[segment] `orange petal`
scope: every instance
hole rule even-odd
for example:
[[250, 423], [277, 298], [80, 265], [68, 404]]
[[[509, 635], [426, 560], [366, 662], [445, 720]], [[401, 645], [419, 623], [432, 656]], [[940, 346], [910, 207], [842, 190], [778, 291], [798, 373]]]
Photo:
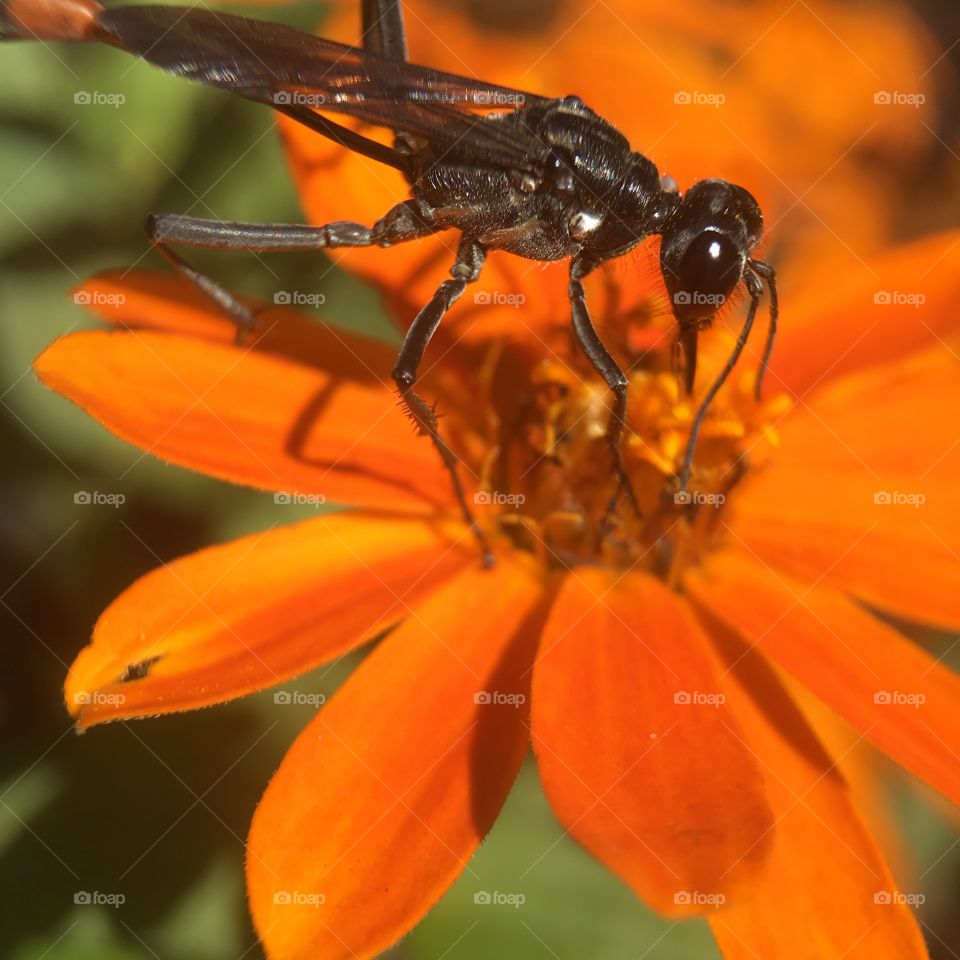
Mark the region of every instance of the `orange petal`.
[[258, 931], [272, 960], [358, 960], [378, 954], [413, 927], [462, 871], [499, 812], [527, 749], [528, 676], [542, 615], [541, 589], [534, 579], [505, 556], [493, 571], [468, 570], [429, 599], [375, 650], [295, 741], [255, 813], [248, 848], [247, 866], [251, 908]]
[[340, 514], [279, 528], [204, 550], [151, 571], [120, 595], [99, 618], [91, 644], [78, 655], [66, 683], [66, 701], [80, 728], [107, 720], [172, 712], [212, 704], [256, 691], [311, 669], [368, 640], [401, 617], [460, 568], [477, 560], [463, 529], [442, 531], [417, 521], [400, 521]]
[[717, 624], [712, 631], [728, 665], [730, 705], [743, 724], [753, 753], [766, 772], [768, 796], [776, 817], [771, 854], [748, 889], [710, 917], [714, 933], [727, 960], [755, 960], [759, 957], [781, 960], [819, 960], [842, 957], [846, 960], [921, 960], [927, 956], [919, 930], [880, 853], [857, 813], [841, 775], [771, 668], [759, 653], [747, 647]]
[[615, 584], [605, 572], [582, 569], [567, 579], [546, 626], [534, 676], [533, 725], [534, 745], [546, 793], [564, 828], [662, 914], [696, 913], [715, 905], [762, 862], [771, 821], [760, 772], [745, 747], [737, 718], [723, 701], [719, 678], [708, 656], [708, 642], [676, 596], [647, 575], [631, 574]]
[[[194, 335], [231, 345], [236, 339], [236, 327], [223, 313], [190, 284], [173, 275], [138, 270], [134, 271], [105, 271], [83, 281], [75, 290], [75, 300], [106, 322], [125, 328], [144, 328]], [[247, 301], [248, 305], [258, 310], [259, 332], [249, 344], [258, 350], [282, 356], [363, 382], [386, 382], [396, 359], [396, 349], [376, 340], [330, 326], [319, 319], [286, 307], [266, 307], [262, 302]]]
[[61, 338], [36, 359], [35, 369], [45, 384], [68, 397], [117, 435], [162, 458], [217, 477], [263, 489], [317, 495], [333, 500], [389, 510], [428, 512], [450, 499], [448, 481], [429, 442], [414, 436], [390, 389], [359, 386], [287, 361], [189, 337], [148, 332], [127, 333], [89, 332]]
[[[105, 271], [80, 283], [74, 297], [102, 320], [125, 329], [146, 329], [193, 335], [225, 344], [236, 343], [236, 326], [190, 284], [173, 275], [142, 271]], [[251, 336], [246, 348], [312, 366], [334, 375], [370, 385], [394, 386], [390, 373], [396, 363], [399, 346], [348, 331], [325, 322], [321, 316], [312, 316], [285, 306], [269, 306], [260, 301], [246, 300], [247, 305], [257, 310], [258, 332]], [[419, 381], [425, 395], [443, 396], [443, 411], [468, 418], [477, 412], [471, 377], [477, 367], [477, 358], [460, 347], [467, 333], [475, 323], [468, 312], [464, 319], [468, 326], [447, 337], [441, 328], [433, 342]], [[516, 315], [516, 310], [504, 307], [495, 309]]]
[[839, 594], [826, 589], [808, 589], [732, 550], [712, 558], [706, 569], [692, 572], [684, 583], [695, 598], [817, 695], [880, 749], [953, 800], [960, 803], [960, 719], [956, 708], [960, 700], [960, 679], [923, 650]]
[[808, 403], [794, 409], [779, 428], [780, 448], [769, 466], [750, 475], [731, 503], [730, 537], [778, 569], [786, 569], [809, 584], [822, 580], [850, 591], [867, 602], [902, 617], [942, 627], [960, 626], [960, 518], [955, 481], [960, 472], [960, 448], [955, 427], [960, 420], [960, 391], [956, 390], [957, 364], [954, 353], [941, 347], [905, 361], [840, 379], [821, 390]]
[[[900, 879], [901, 884], [915, 889], [921, 881], [922, 868], [919, 864], [922, 852], [901, 822], [902, 809], [898, 809], [895, 792], [891, 790], [891, 766], [861, 733], [798, 681], [778, 671], [788, 692], [830, 756], [836, 759], [836, 768], [846, 782], [851, 800], [877, 847], [882, 852], [891, 873]], [[929, 791], [922, 791], [925, 800], [930, 800], [932, 809], [940, 808], [944, 812], [951, 808], [948, 802], [932, 795]]]
[[957, 298], [960, 287], [960, 232], [951, 232], [924, 238], [888, 251], [870, 261], [864, 270], [850, 271], [789, 306], [789, 317], [780, 330], [773, 358], [770, 385], [784, 388], [801, 397], [817, 384], [863, 368], [893, 361], [924, 347], [958, 329]]

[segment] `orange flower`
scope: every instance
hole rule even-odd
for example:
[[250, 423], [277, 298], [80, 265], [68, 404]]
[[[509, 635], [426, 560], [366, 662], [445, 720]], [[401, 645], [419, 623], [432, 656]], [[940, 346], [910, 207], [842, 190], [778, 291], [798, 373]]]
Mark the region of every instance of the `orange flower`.
[[[599, 523], [614, 486], [602, 433], [609, 398], [564, 336], [563, 272], [493, 255], [484, 277], [432, 343], [422, 393], [439, 399], [443, 429], [461, 455], [499, 563], [485, 571], [430, 444], [412, 437], [390, 386], [391, 349], [278, 308], [263, 314], [263, 333], [249, 349], [232, 344], [233, 328], [193, 292], [165, 276], [105, 274], [83, 287], [112, 329], [63, 337], [37, 360], [38, 375], [121, 437], [166, 460], [252, 487], [354, 504], [355, 508], [210, 548], [147, 574], [108, 607], [66, 681], [67, 704], [80, 726], [207, 705], [271, 686], [390, 632], [295, 741], [256, 811], [247, 852], [251, 912], [269, 955], [275, 959], [371, 957], [407, 933], [455, 880], [498, 815], [531, 739], [546, 793], [564, 828], [663, 915], [707, 914], [726, 957], [923, 958], [922, 937], [816, 728], [788, 690], [783, 672], [801, 683], [883, 752], [953, 800], [960, 799], [958, 679], [862, 604], [937, 627], [960, 626], [960, 518], [952, 483], [960, 462], [954, 338], [960, 234], [888, 249], [890, 203], [855, 210], [840, 223], [817, 193], [797, 201], [794, 186], [831, 163], [829, 200], [863, 173], [855, 156], [834, 160], [863, 116], [853, 101], [877, 80], [822, 91], [814, 69], [805, 97], [757, 64], [729, 81], [730, 113], [714, 117], [696, 163], [756, 189], [776, 227], [787, 317], [764, 405], [752, 401], [753, 364], [744, 361], [712, 407], [695, 464], [696, 505], [663, 496], [679, 464], [695, 403], [679, 395], [670, 360], [671, 323], [654, 277], [616, 265], [589, 281], [590, 304], [631, 373], [630, 435], [624, 455], [641, 504], [608, 530]], [[643, 146], [675, 107], [650, 92], [676, 90], [678, 69], [640, 72], [651, 111], [590, 74], [596, 42], [615, 69], [648, 52], [629, 29], [607, 30], [599, 17], [553, 25], [554, 50], [534, 63], [529, 40], [502, 43], [493, 80], [562, 93], [569, 85]], [[293, 127], [285, 127], [292, 165], [312, 219], [374, 218], [401, 195], [395, 180]], [[380, 284], [397, 316], [410, 317], [443, 275], [443, 237], [388, 251], [347, 251], [337, 259]], [[917, 55], [895, 11], [866, 28], [827, 4], [801, 5], [862, 59], [878, 48], [895, 67]], [[693, 89], [712, 89], [704, 45], [728, 38], [657, 3], [650, 25]], [[452, 13], [429, 20], [466, 63], [452, 63], [416, 15], [409, 20], [416, 59], [468, 71], [490, 42], [463, 31]], [[897, 159], [922, 148], [881, 114], [862, 137]], [[704, 338], [698, 396], [729, 352], [731, 335], [722, 324]], [[796, 31], [757, 46], [778, 67], [798, 58]], [[779, 170], [779, 122], [810, 132]], [[836, 284], [837, 244], [866, 253]], [[690, 165], [695, 123], [673, 159]], [[880, 294], [923, 289], [923, 305]], [[791, 203], [808, 221], [788, 231]]]

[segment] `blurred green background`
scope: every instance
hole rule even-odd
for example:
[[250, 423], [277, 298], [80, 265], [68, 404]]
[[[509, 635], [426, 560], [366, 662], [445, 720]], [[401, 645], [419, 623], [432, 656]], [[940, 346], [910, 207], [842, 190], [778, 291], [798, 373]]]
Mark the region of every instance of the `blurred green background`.
[[[155, 957], [164, 960], [231, 960], [260, 957], [243, 901], [243, 841], [255, 802], [292, 739], [311, 714], [310, 706], [276, 706], [271, 692], [197, 714], [106, 727], [75, 737], [61, 701], [61, 681], [99, 613], [126, 585], [158, 563], [277, 521], [272, 498], [167, 467], [122, 443], [37, 383], [29, 369], [33, 357], [58, 335], [93, 323], [71, 299], [71, 286], [99, 269], [137, 264], [161, 269], [141, 230], [149, 210], [184, 211], [228, 219], [296, 220], [301, 218], [268, 111], [164, 76], [105, 49], [6, 45], [0, 49], [0, 514], [0, 619], [4, 635], [0, 706], [4, 735], [0, 789], [0, 957], [15, 960], [105, 960]], [[478, 877], [462, 880], [429, 918], [390, 955], [427, 960], [504, 956], [668, 960], [717, 957], [705, 924], [660, 921], [558, 830], [531, 769], [526, 770], [473, 868]], [[921, 912], [936, 957], [960, 955], [960, 925], [956, 912], [960, 851], [954, 847], [955, 830], [913, 785], [891, 778], [891, 802], [919, 864], [932, 864], [918, 883], [928, 898]], [[232, 288], [268, 299], [276, 289], [304, 289], [303, 278], [321, 274], [311, 256], [267, 257], [268, 268], [245, 256], [196, 258]], [[322, 284], [333, 320], [387, 332], [375, 295], [335, 271]], [[944, 1], [919, 8], [947, 47], [960, 33], [955, 5]], [[354, 665], [348, 662], [285, 686], [330, 695]], [[245, 11], [307, 28], [318, 19], [312, 3]], [[476, 889], [524, 893], [523, 908], [474, 906]], [[123, 106], [75, 107], [76, 90], [126, 92]], [[123, 507], [76, 505], [78, 489], [125, 494]], [[74, 903], [81, 890], [125, 896], [121, 908]], [[941, 116], [943, 139], [954, 141], [956, 103]], [[931, 163], [931, 176], [953, 161], [941, 152]], [[496, 20], [496, 4], [487, 3], [483, 16]]]

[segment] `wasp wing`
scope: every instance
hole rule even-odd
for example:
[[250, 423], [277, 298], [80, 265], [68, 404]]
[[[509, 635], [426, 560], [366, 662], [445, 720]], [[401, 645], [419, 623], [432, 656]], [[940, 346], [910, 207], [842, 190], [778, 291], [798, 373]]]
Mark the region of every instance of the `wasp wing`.
[[508, 88], [399, 61], [300, 32], [283, 25], [195, 8], [156, 6], [129, 6], [107, 9], [97, 16], [99, 39], [135, 55], [172, 74], [225, 89], [259, 102], [303, 106], [350, 115], [373, 125], [420, 137], [447, 160], [491, 163], [510, 168], [540, 172], [549, 149], [525, 124], [504, 124], [492, 113], [550, 103], [547, 99]]

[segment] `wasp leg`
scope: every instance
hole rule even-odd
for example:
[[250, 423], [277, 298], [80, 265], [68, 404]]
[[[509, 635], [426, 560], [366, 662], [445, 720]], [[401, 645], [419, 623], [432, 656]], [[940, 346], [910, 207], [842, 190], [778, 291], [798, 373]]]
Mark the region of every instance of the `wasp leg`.
[[759, 403], [762, 398], [762, 387], [765, 374], [768, 368], [777, 332], [779, 309], [775, 272], [773, 267], [764, 262], [753, 260], [750, 265], [760, 276], [766, 280], [770, 295], [769, 308], [769, 322], [768, 333], [764, 348], [755, 383], [755, 398]]
[[494, 559], [487, 540], [467, 502], [458, 469], [459, 460], [439, 433], [436, 412], [413, 388], [417, 380], [419, 366], [427, 346], [445, 314], [464, 291], [467, 285], [478, 278], [485, 259], [484, 249], [475, 241], [464, 239], [460, 243], [456, 261], [450, 272], [452, 278], [442, 282], [432, 298], [415, 317], [404, 338], [392, 376], [408, 413], [421, 434], [430, 438], [450, 476], [455, 496], [466, 522], [473, 532], [483, 552], [485, 566], [493, 566]]
[[572, 310], [572, 324], [575, 335], [583, 351], [614, 394], [614, 404], [606, 427], [606, 437], [612, 452], [618, 487], [607, 509], [608, 516], [614, 512], [621, 493], [625, 491], [635, 511], [639, 512], [638, 504], [632, 486], [624, 468], [621, 447], [621, 441], [626, 415], [628, 384], [627, 378], [604, 346], [591, 321], [587, 307], [581, 278], [588, 274], [595, 264], [576, 257], [571, 263], [568, 293]]
[[240, 341], [256, 327], [255, 312], [219, 283], [199, 271], [172, 248], [171, 244], [222, 250], [240, 250], [257, 253], [299, 251], [343, 247], [388, 246], [425, 236], [437, 230], [420, 216], [411, 200], [394, 207], [371, 227], [348, 221], [334, 222], [321, 226], [220, 221], [173, 214], [152, 214], [147, 218], [146, 231], [151, 243], [179, 273], [192, 283], [224, 312], [235, 323]]
[[402, 11], [400, 0], [362, 0], [362, 43], [364, 50], [399, 61], [407, 61], [407, 53]]

